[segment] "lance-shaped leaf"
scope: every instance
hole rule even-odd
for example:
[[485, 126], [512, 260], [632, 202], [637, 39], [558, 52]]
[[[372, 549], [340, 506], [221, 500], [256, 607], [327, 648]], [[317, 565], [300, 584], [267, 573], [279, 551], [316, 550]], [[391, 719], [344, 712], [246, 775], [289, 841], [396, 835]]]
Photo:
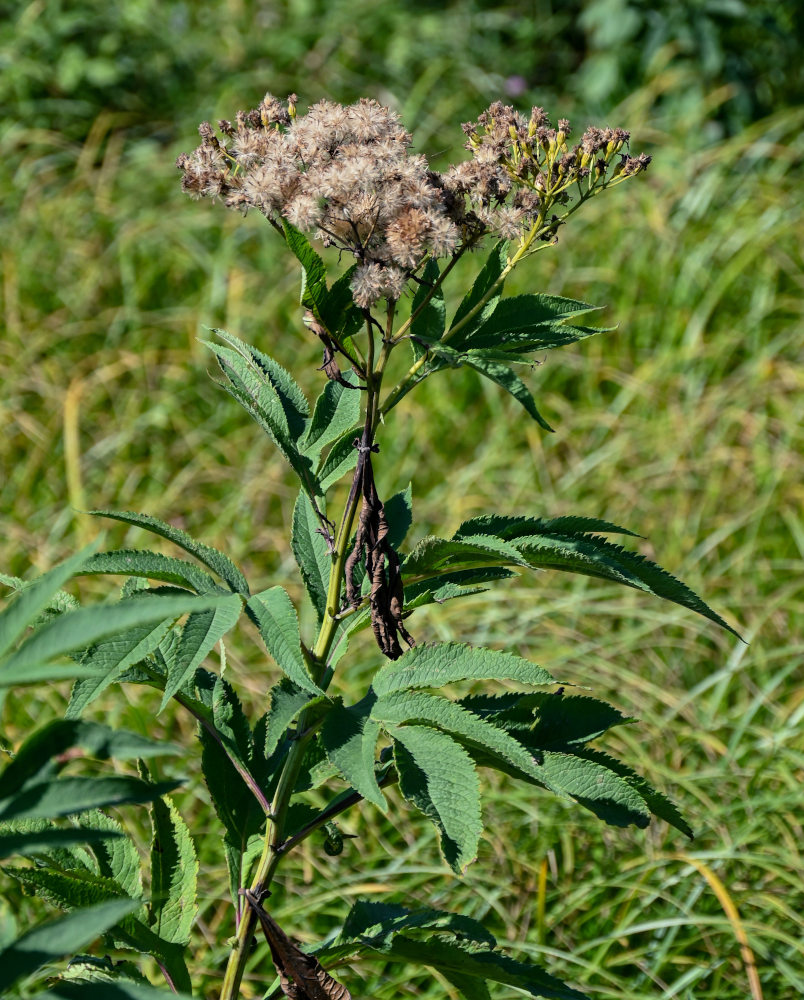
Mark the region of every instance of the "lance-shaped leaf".
[[326, 268], [323, 261], [310, 244], [305, 235], [283, 218], [282, 222], [288, 247], [298, 259], [302, 267], [302, 283], [300, 297], [300, 304], [311, 310], [319, 321], [326, 324], [329, 317], [326, 311], [327, 288], [326, 283]]
[[114, 899], [70, 914], [58, 920], [39, 925], [26, 933], [0, 952], [0, 990], [5, 991], [19, 978], [29, 975], [45, 964], [76, 953], [84, 948], [140, 905], [138, 901], [129, 899]]
[[271, 700], [266, 722], [266, 730], [265, 753], [270, 756], [275, 750], [285, 735], [286, 731], [295, 721], [303, 710], [319, 700], [307, 690], [299, 687], [286, 678], [283, 678], [271, 688]]
[[540, 518], [493, 514], [475, 517], [463, 522], [453, 536], [454, 539], [470, 540], [479, 535], [485, 537], [492, 535], [504, 540], [514, 540], [536, 534], [554, 534], [565, 535], [584, 534], [593, 532], [622, 534], [634, 537], [641, 537], [635, 532], [602, 519], [572, 515], [553, 518]]
[[183, 628], [175, 649], [174, 658], [166, 682], [162, 701], [159, 710], [164, 709], [171, 697], [183, 688], [194, 675], [196, 670], [219, 641], [238, 622], [242, 609], [242, 597], [238, 594], [230, 594], [213, 610], [199, 612], [189, 616]]
[[282, 587], [276, 586], [252, 597], [248, 605], [268, 651], [282, 671], [293, 683], [312, 694], [323, 695], [324, 693], [309, 674], [302, 652], [297, 613], [289, 597]]
[[92, 515], [116, 520], [136, 526], [169, 540], [193, 556], [223, 579], [233, 592], [248, 596], [249, 592], [248, 584], [242, 573], [224, 553], [194, 539], [185, 531], [151, 516], [132, 512], [124, 512], [105, 510], [92, 510]]
[[361, 404], [361, 394], [357, 388], [359, 381], [355, 374], [347, 372], [343, 377], [356, 388], [349, 388], [335, 381], [327, 381], [323, 391], [316, 402], [312, 418], [303, 436], [299, 441], [299, 446], [303, 453], [311, 457], [317, 462], [323, 449], [341, 436], [359, 425]]
[[358, 428], [348, 430], [335, 440], [326, 457], [317, 472], [321, 495], [325, 494], [333, 484], [354, 468], [357, 462], [358, 452], [354, 444]]
[[553, 684], [556, 680], [545, 670], [518, 655], [454, 643], [415, 647], [405, 652], [400, 659], [385, 664], [373, 678], [372, 687], [377, 695], [386, 695], [396, 691], [439, 687], [449, 683], [467, 680], [511, 680], [533, 685]]
[[602, 308], [567, 298], [543, 294], [529, 294], [510, 297], [502, 300], [489, 318], [466, 338], [461, 339], [461, 347], [475, 349], [498, 349], [504, 351], [527, 351], [544, 350], [563, 346], [602, 332], [609, 332], [613, 327], [595, 328], [571, 324], [567, 321]]
[[532, 395], [526, 385], [512, 369], [506, 365], [486, 357], [480, 352], [473, 352], [464, 356], [465, 363], [484, 377], [502, 387], [520, 403], [526, 411], [543, 429], [552, 432], [553, 428], [546, 421], [539, 412]]
[[405, 607], [408, 612], [419, 607], [485, 592], [488, 588], [479, 584], [508, 579], [516, 575], [511, 571], [502, 567], [482, 567], [477, 569], [425, 577], [405, 587]]
[[311, 500], [305, 491], [301, 491], [294, 507], [292, 527], [291, 546], [308, 594], [320, 621], [325, 613], [330, 571], [332, 564], [332, 558], [325, 539], [321, 533], [322, 525], [315, 511]]
[[353, 337], [365, 323], [365, 318], [354, 302], [351, 283], [358, 265], [354, 264], [334, 281], [319, 307], [319, 320], [330, 334], [354, 357]]
[[180, 782], [173, 781], [150, 784], [133, 777], [123, 776], [97, 778], [69, 777], [35, 783], [14, 794], [0, 800], [0, 821], [31, 818], [52, 818], [74, 814], [90, 809], [148, 802], [175, 789]]
[[[18, 824], [14, 823], [4, 825], [4, 829], [22, 828], [17, 832], [0, 832], [0, 861], [17, 853], [29, 857], [71, 847], [78, 844], [88, 844], [107, 843], [114, 839], [121, 839], [124, 835], [111, 830], [80, 827], [58, 827], [52, 824], [48, 824], [29, 830], [25, 830], [26, 820]], [[28, 821], [32, 826], [42, 821]]]
[[479, 781], [472, 758], [465, 749], [444, 733], [426, 726], [407, 725], [387, 727], [395, 742], [394, 758], [399, 778], [399, 787], [404, 797], [422, 811], [439, 830], [441, 849], [446, 861], [459, 875], [475, 859], [482, 828]]
[[170, 798], [159, 798], [152, 803], [151, 814], [153, 833], [151, 852], [151, 900], [149, 910], [149, 922], [152, 930], [162, 939], [172, 943], [186, 945], [189, 941], [191, 929], [198, 909], [197, 898], [197, 876], [199, 864], [189, 829]]
[[8, 652], [29, 626], [33, 624], [44, 609], [48, 607], [54, 595], [58, 592], [61, 585], [77, 573], [80, 568], [99, 547], [101, 539], [97, 540], [29, 585], [23, 585], [18, 594], [0, 614], [0, 659]]
[[335, 942], [321, 951], [328, 955], [333, 954], [333, 949], [339, 949], [339, 954], [349, 954], [341, 947], [359, 943], [379, 950], [387, 947], [396, 935], [405, 931], [437, 931], [494, 948], [497, 940], [481, 923], [467, 916], [433, 908], [411, 910], [399, 905], [371, 900], [357, 900], [353, 905]]
[[124, 979], [106, 982], [68, 982], [60, 981], [49, 988], [46, 994], [39, 995], [35, 1000], [96, 1000], [192, 1000], [188, 993], [165, 989], [160, 989], [153, 986]]
[[200, 594], [220, 592], [221, 588], [211, 576], [189, 562], [146, 550], [117, 550], [117, 551], [98, 553], [89, 558], [74, 575], [122, 575], [160, 581], [191, 589]]
[[432, 291], [440, 276], [440, 271], [437, 261], [431, 258], [427, 261], [412, 301], [410, 335], [414, 358], [418, 359], [426, 350], [428, 345], [438, 342], [444, 336], [446, 321], [446, 311], [443, 293], [441, 286]]
[[[81, 666], [87, 670], [89, 676], [78, 680], [73, 688], [66, 714], [68, 718], [78, 718], [90, 703], [113, 683], [120, 679], [127, 670], [140, 663], [160, 646], [175, 622], [175, 618], [170, 618], [161, 622], [139, 626], [100, 642], [92, 647], [81, 659]], [[146, 596], [147, 590], [140, 599], [154, 599]]]
[[132, 759], [179, 753], [179, 748], [172, 744], [157, 742], [127, 730], [116, 730], [98, 723], [73, 720], [55, 720], [34, 731], [21, 746], [14, 758], [0, 776], [0, 798], [4, 798], [37, 781], [50, 778], [63, 763], [52, 761], [74, 747], [82, 747], [87, 755], [103, 760], [113, 757], [120, 759]]
[[320, 736], [322, 744], [329, 760], [347, 782], [353, 786], [366, 800], [371, 802], [384, 812], [388, 811], [388, 805], [379, 787], [375, 773], [375, 749], [379, 733], [379, 722], [372, 715], [373, 697], [369, 696], [357, 705], [348, 708], [338, 705], [333, 706], [325, 717]]
[[371, 710], [371, 718], [387, 729], [391, 726], [416, 723], [435, 726], [444, 731], [462, 745], [479, 746], [495, 757], [499, 758], [532, 777], [540, 778], [541, 773], [540, 760], [506, 731], [485, 720], [455, 703], [442, 697], [420, 692], [398, 691], [378, 698]]
[[396, 550], [403, 543], [412, 524], [413, 517], [412, 506], [412, 483], [406, 489], [391, 496], [384, 504], [385, 516], [388, 527], [388, 542]]
[[106, 835], [103, 839], [92, 842], [92, 851], [97, 861], [100, 875], [116, 882], [127, 895], [138, 899], [142, 894], [141, 866], [139, 854], [132, 840], [126, 834], [119, 822], [99, 810], [93, 810], [84, 814], [80, 818], [81, 827], [87, 830], [101, 831]]

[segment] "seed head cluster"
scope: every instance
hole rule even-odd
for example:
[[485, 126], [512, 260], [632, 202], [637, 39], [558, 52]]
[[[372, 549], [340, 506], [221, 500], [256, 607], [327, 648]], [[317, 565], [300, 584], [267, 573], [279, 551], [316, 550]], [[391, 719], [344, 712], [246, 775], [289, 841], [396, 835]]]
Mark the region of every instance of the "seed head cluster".
[[298, 116], [294, 94], [283, 103], [268, 94], [256, 109], [218, 122], [218, 132], [207, 121], [200, 126], [201, 143], [193, 153], [178, 156], [183, 188], [190, 196], [220, 199], [230, 208], [244, 213], [255, 208], [279, 228], [282, 219], [325, 244], [355, 257], [352, 291], [356, 304], [366, 310], [381, 298], [394, 301], [401, 297], [413, 275], [427, 256], [449, 257], [489, 233], [508, 239], [525, 238], [536, 226], [542, 239], [553, 239], [558, 217], [547, 215], [550, 206], [569, 202], [571, 185], [577, 185], [579, 194], [644, 169], [651, 158], [622, 155], [615, 166], [614, 158], [628, 142], [629, 134], [621, 129], [587, 129], [579, 144], [567, 150], [568, 122], [562, 120], [554, 130], [542, 109], [534, 108], [529, 119], [497, 101], [464, 129], [472, 158], [438, 173], [430, 169], [425, 156], [411, 152], [412, 139], [395, 112], [367, 98], [347, 107], [323, 100]]

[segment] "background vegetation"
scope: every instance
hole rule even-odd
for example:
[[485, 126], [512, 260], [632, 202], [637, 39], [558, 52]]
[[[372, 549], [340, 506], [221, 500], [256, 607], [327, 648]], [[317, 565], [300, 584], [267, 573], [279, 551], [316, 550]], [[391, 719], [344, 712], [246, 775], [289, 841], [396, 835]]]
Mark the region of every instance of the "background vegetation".
[[[504, 787], [487, 817], [491, 834], [449, 907], [489, 918], [514, 946], [604, 1000], [784, 998], [804, 993], [801, 781], [804, 776], [804, 695], [801, 683], [804, 543], [800, 332], [804, 311], [802, 271], [802, 21], [793, 4], [734, 0], [617, 0], [376, 4], [362, 0], [227, 0], [226, 4], [130, 0], [117, 10], [79, 0], [13, 3], [0, 27], [3, 252], [0, 435], [0, 567], [26, 577], [47, 569], [97, 530], [79, 511], [95, 505], [146, 511], [234, 549], [252, 580], [295, 586], [288, 537], [294, 491], [272, 447], [206, 377], [210, 360], [196, 342], [202, 324], [223, 326], [291, 366], [308, 389], [317, 381], [318, 352], [298, 320], [296, 272], [266, 223], [181, 197], [173, 159], [195, 145], [196, 122], [254, 106], [266, 89], [307, 101], [375, 96], [399, 109], [421, 148], [437, 162], [460, 155], [460, 125], [498, 96], [585, 123], [624, 125], [656, 159], [644, 181], [583, 212], [555, 249], [518, 273], [513, 290], [547, 290], [605, 304], [619, 330], [554, 355], [531, 375], [544, 414], [559, 430], [548, 437], [469, 373], [429, 383], [395, 415], [396, 433], [383, 441], [380, 493], [412, 482], [421, 531], [453, 529], [462, 518], [489, 510], [600, 516], [644, 532], [643, 551], [682, 577], [743, 631], [747, 647], [676, 608], [556, 574], [504, 586], [469, 605], [416, 613], [417, 637], [472, 639], [515, 650], [644, 720], [617, 737], [642, 757], [645, 774], [677, 800], [699, 835], [691, 846], [661, 825], [636, 833], [612, 830], [546, 796]], [[392, 826], [369, 809], [345, 828], [358, 836], [336, 860], [311, 846], [271, 905], [302, 940], [321, 939], [358, 895], [438, 904], [455, 878], [439, 863], [432, 830], [411, 820]], [[205, 897], [195, 957], [214, 982], [232, 929], [214, 819], [191, 757], [180, 805], [198, 839]], [[449, 985], [380, 967], [361, 969], [364, 997], [452, 996]], [[63, 706], [63, 689], [37, 699], [9, 697], [1, 721], [10, 742]], [[135, 730], [155, 732], [147, 695], [114, 690], [96, 712]], [[229, 667], [260, 709], [269, 680], [244, 645], [230, 650]], [[0, 942], [35, 912], [12, 888], [0, 905]], [[165, 736], [195, 744], [189, 721], [166, 713], [160, 720]], [[312, 920], [304, 891], [314, 879], [326, 905]], [[85, 595], [106, 593], [94, 582], [81, 585]], [[749, 985], [752, 953], [761, 985]]]

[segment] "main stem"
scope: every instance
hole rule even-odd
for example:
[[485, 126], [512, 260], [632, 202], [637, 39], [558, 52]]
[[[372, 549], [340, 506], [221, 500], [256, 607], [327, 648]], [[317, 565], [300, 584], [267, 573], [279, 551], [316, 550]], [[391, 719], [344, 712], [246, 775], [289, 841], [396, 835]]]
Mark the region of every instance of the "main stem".
[[[309, 728], [308, 712], [303, 711], [298, 719], [297, 732], [309, 734], [294, 742], [286, 760], [273, 800], [262, 853], [251, 887], [252, 891], [258, 898], [266, 892], [286, 851], [282, 849], [287, 812], [305, 752], [313, 733]], [[361, 491], [353, 489], [350, 493], [337, 533], [329, 579], [325, 613], [312, 654], [313, 679], [320, 684], [326, 671], [326, 662], [335, 636], [347, 551], [358, 506], [362, 498]], [[393, 309], [389, 307], [388, 326], [376, 370], [374, 366], [375, 346], [371, 323], [367, 323], [368, 345], [366, 360], [367, 388], [366, 418], [363, 444], [370, 444], [380, 418], [378, 399], [384, 368], [392, 348], [390, 330], [393, 320]], [[243, 909], [234, 945], [229, 958], [220, 994], [220, 1000], [237, 1000], [256, 922], [255, 911], [247, 905]]]

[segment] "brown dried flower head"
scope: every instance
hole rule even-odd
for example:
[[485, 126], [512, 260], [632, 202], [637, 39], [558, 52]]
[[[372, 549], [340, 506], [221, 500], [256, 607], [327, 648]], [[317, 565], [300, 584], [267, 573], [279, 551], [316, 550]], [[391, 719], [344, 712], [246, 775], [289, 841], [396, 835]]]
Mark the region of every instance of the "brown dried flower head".
[[554, 129], [543, 109], [535, 106], [528, 117], [497, 101], [463, 129], [472, 158], [438, 173], [430, 170], [425, 156], [411, 153], [411, 139], [395, 112], [367, 98], [347, 107], [323, 100], [298, 116], [294, 94], [283, 103], [268, 93], [256, 109], [217, 123], [220, 134], [206, 121], [199, 128], [202, 142], [192, 154], [182, 154], [176, 162], [183, 174], [182, 187], [190, 196], [221, 199], [228, 207], [243, 212], [256, 208], [278, 228], [283, 220], [324, 243], [354, 257], [357, 263], [352, 280], [353, 300], [366, 310], [381, 298], [395, 302], [403, 293], [413, 275], [427, 257], [452, 256], [489, 233], [508, 240], [538, 238], [554, 242], [557, 227], [563, 220], [549, 211], [645, 170], [651, 157], [622, 154], [630, 135], [622, 129], [588, 127], [575, 147], [566, 147], [571, 128], [565, 118]]

